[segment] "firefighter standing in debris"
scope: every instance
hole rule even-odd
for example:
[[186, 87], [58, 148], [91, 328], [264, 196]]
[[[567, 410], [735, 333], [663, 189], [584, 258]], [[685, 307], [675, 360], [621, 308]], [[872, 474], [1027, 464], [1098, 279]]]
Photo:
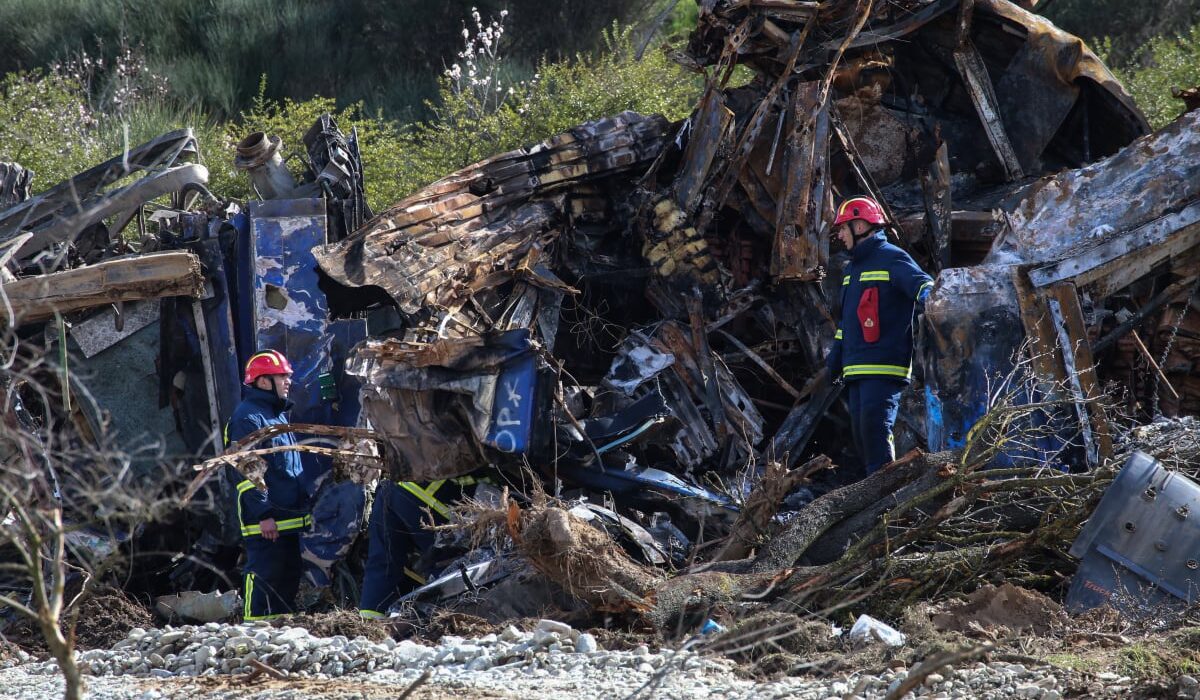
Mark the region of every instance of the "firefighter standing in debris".
[[385, 617], [388, 610], [399, 597], [423, 584], [431, 564], [427, 556], [433, 549], [435, 534], [425, 527], [422, 521], [443, 524], [448, 522], [451, 504], [459, 500], [479, 481], [470, 475], [453, 479], [436, 481], [423, 485], [413, 482], [395, 482], [382, 478], [377, 486], [368, 526], [368, 551], [358, 612], [362, 617], [372, 619]]
[[[266, 491], [259, 490], [232, 467], [229, 472], [236, 485], [238, 518], [246, 554], [244, 573], [244, 619], [249, 620], [271, 619], [292, 612], [302, 570], [299, 533], [311, 524], [309, 493], [304, 482], [304, 470], [300, 452], [284, 451], [263, 456], [267, 467], [264, 477]], [[270, 350], [253, 355], [246, 363], [244, 378], [244, 396], [226, 428], [226, 444], [231, 444], [264, 427], [289, 423], [286, 413], [292, 405], [287, 399], [291, 384], [292, 368], [286, 357], [277, 351]], [[293, 433], [284, 433], [270, 438], [269, 447], [283, 447], [296, 445]]]
[[841, 316], [827, 363], [832, 377], [843, 379], [847, 384], [853, 443], [865, 463], [867, 474], [872, 473], [895, 458], [893, 431], [902, 391], [911, 379], [914, 318], [932, 289], [933, 279], [919, 267], [908, 253], [886, 240], [884, 212], [877, 202], [867, 197], [847, 199], [838, 209], [833, 232], [850, 253], [851, 259], [843, 274]]

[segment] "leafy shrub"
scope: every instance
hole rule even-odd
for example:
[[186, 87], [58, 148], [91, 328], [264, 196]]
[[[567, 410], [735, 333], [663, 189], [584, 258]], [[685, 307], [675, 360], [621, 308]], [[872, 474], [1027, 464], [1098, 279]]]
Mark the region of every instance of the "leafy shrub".
[[402, 135], [401, 192], [409, 193], [449, 173], [491, 155], [534, 143], [582, 123], [628, 110], [680, 119], [690, 112], [700, 92], [700, 81], [669, 60], [662, 51], [650, 51], [639, 62], [632, 29], [614, 24], [603, 36], [604, 50], [595, 55], [579, 54], [572, 60], [540, 63], [537, 71], [529, 80], [517, 81], [506, 77], [505, 58], [501, 50], [504, 14], [485, 25], [476, 12], [474, 36], [464, 28], [464, 50], [458, 54], [459, 60], [443, 74], [437, 101], [428, 105], [436, 117], [409, 127]]
[[1116, 71], [1154, 128], [1160, 128], [1170, 122], [1183, 111], [1184, 103], [1171, 95], [1171, 88], [1183, 89], [1200, 86], [1200, 24], [1196, 24], [1184, 37], [1161, 37], [1151, 40], [1145, 48], [1141, 58], [1146, 64], [1134, 63]]
[[[15, 160], [36, 171], [35, 191], [44, 189], [121, 151], [168, 131], [189, 126], [197, 133], [202, 159], [210, 173], [210, 189], [219, 196], [245, 200], [254, 196], [247, 178], [232, 167], [236, 144], [248, 133], [260, 130], [283, 138], [285, 159], [303, 153], [302, 136], [321, 113], [330, 112], [345, 133], [357, 129], [363, 160], [368, 202], [379, 211], [434, 180], [488, 156], [537, 142], [586, 121], [630, 110], [680, 119], [691, 111], [701, 84], [659, 51], [648, 51], [640, 61], [636, 59], [637, 36], [631, 28], [614, 25], [602, 35], [603, 51], [558, 61], [541, 61], [533, 72], [501, 51], [508, 38], [503, 25], [507, 13], [485, 24], [477, 11], [472, 14], [473, 31], [463, 29], [464, 45], [457, 62], [440, 77], [438, 98], [428, 104], [433, 118], [405, 126], [367, 110], [361, 101], [339, 109], [336, 99], [320, 95], [304, 100], [269, 98], [266, 77], [260, 77], [258, 95], [236, 120], [221, 122], [191, 104], [178, 101], [173, 83], [163, 90], [161, 80], [134, 51], [125, 67], [110, 76], [105, 90], [95, 90], [95, 64], [74, 63], [49, 71], [8, 74], [0, 85], [0, 159]], [[293, 158], [289, 166], [298, 171], [300, 167]]]
[[[42, 191], [132, 147], [166, 132], [191, 126], [196, 133], [203, 161], [210, 168], [210, 182], [225, 183], [232, 177], [232, 162], [221, 163], [230, 149], [222, 129], [202, 112], [182, 108], [158, 89], [146, 90], [130, 80], [117, 83], [99, 105], [92, 103], [95, 96], [87, 89], [88, 65], [81, 63], [55, 66], [52, 70], [9, 73], [0, 80], [0, 160], [17, 162], [34, 171], [33, 191]], [[136, 57], [130, 69], [144, 76], [145, 67]]]
[[98, 116], [88, 107], [79, 83], [58, 73], [40, 71], [7, 74], [0, 83], [0, 160], [18, 162], [35, 171], [34, 190], [44, 189], [97, 161], [101, 146], [96, 132]]

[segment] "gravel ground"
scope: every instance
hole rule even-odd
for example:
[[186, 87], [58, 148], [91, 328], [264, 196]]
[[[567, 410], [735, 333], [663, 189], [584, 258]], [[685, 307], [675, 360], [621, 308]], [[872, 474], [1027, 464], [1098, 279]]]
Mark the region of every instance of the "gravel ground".
[[[444, 637], [436, 647], [404, 641], [312, 637], [306, 629], [249, 624], [134, 630], [111, 650], [88, 650], [77, 655], [88, 676], [88, 698], [122, 700], [169, 698], [228, 700], [244, 698], [314, 700], [321, 698], [393, 698], [428, 672], [429, 677], [412, 698], [527, 698], [546, 694], [556, 698], [796, 698], [800, 700], [854, 700], [882, 697], [906, 678], [906, 670], [823, 679], [790, 678], [759, 684], [736, 676], [733, 661], [703, 657], [691, 652], [641, 647], [627, 651], [604, 651], [592, 636], [555, 621], [543, 620], [531, 634], [513, 628], [475, 639]], [[1066, 670], [1004, 663], [976, 663], [930, 676], [914, 696], [947, 700], [963, 698], [1059, 700], [1070, 687], [1089, 696], [1127, 697], [1133, 682], [1115, 674], [1099, 674], [1085, 687]], [[14, 700], [44, 700], [61, 697], [62, 684], [54, 663], [14, 659], [0, 673], [2, 696]], [[287, 673], [287, 679], [247, 678], [255, 660]], [[1182, 677], [1179, 689], [1197, 691], [1194, 678]]]

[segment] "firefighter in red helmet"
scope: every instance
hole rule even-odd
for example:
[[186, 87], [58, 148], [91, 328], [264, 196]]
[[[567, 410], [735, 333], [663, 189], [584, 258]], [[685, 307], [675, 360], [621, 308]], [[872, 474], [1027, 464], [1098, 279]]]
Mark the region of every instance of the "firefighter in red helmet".
[[869, 197], [854, 197], [840, 204], [832, 233], [849, 251], [851, 260], [843, 273], [840, 319], [827, 361], [832, 377], [844, 379], [847, 384], [853, 443], [870, 474], [896, 457], [892, 430], [897, 416], [901, 392], [910, 381], [914, 341], [914, 318], [932, 289], [933, 281], [904, 250], [888, 242], [883, 226], [886, 222], [882, 207]]
[[[246, 553], [244, 572], [244, 619], [249, 620], [270, 619], [292, 611], [302, 572], [300, 533], [311, 524], [311, 502], [304, 481], [304, 469], [300, 453], [295, 451], [282, 451], [263, 456], [267, 466], [264, 478], [266, 490], [262, 491], [235, 469], [229, 467], [229, 476], [236, 492], [238, 520]], [[287, 400], [291, 384], [292, 368], [286, 357], [278, 351], [269, 350], [253, 355], [246, 364], [244, 378], [244, 396], [226, 427], [225, 442], [231, 444], [264, 427], [289, 423], [287, 413], [293, 405]], [[282, 433], [254, 447], [283, 447], [296, 445], [293, 433]]]

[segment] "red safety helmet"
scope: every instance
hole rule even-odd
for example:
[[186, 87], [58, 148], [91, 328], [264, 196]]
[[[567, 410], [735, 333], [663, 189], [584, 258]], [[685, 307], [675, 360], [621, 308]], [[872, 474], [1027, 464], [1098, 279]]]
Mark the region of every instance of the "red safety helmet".
[[837, 226], [853, 220], [860, 220], [877, 225], [884, 225], [885, 217], [882, 209], [876, 201], [868, 197], [854, 197], [843, 202], [838, 209], [836, 218], [833, 225]]
[[269, 350], [253, 355], [247, 362], [245, 367], [244, 384], [251, 385], [260, 377], [272, 375], [284, 375], [293, 373], [291, 365], [283, 354], [274, 350]]

